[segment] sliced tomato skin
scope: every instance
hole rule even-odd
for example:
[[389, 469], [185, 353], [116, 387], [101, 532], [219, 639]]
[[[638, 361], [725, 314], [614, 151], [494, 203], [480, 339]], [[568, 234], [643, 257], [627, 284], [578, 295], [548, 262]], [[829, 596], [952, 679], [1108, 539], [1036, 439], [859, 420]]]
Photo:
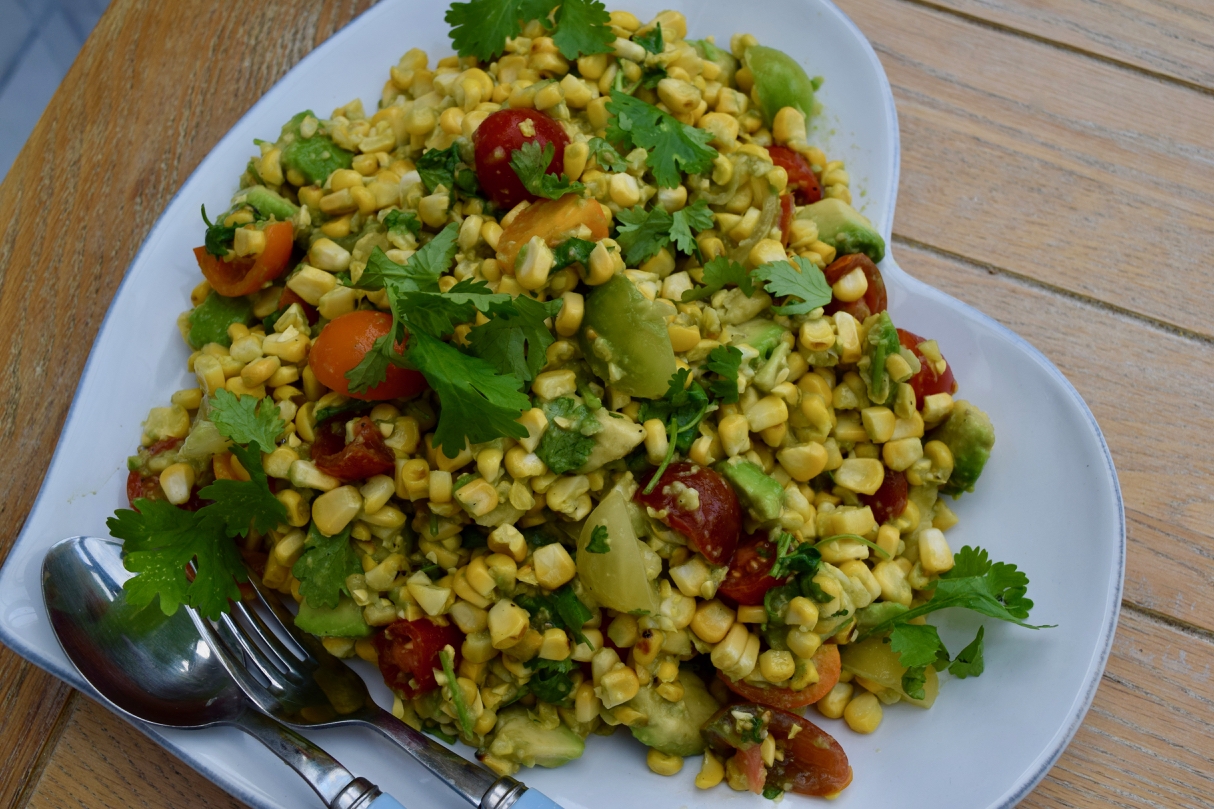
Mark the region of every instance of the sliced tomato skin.
[[[733, 555], [741, 532], [742, 510], [732, 486], [717, 472], [690, 462], [678, 462], [669, 465], [650, 494], [642, 494], [654, 473], [647, 473], [640, 481], [635, 499], [639, 503], [658, 512], [666, 511], [665, 523], [688, 538], [692, 546], [714, 564], [727, 564]], [[679, 495], [668, 490], [675, 481], [698, 491], [699, 507], [693, 511], [679, 504]]]
[[768, 772], [763, 763], [761, 745], [754, 745], [745, 749], [739, 749], [734, 757], [740, 770], [745, 776], [750, 791], [757, 795], [762, 794]]
[[[309, 353], [308, 363], [317, 379], [327, 387], [355, 399], [371, 401], [410, 397], [419, 393], [428, 387], [424, 377], [418, 372], [393, 365], [388, 366], [385, 380], [367, 391], [351, 392], [345, 374], [359, 364], [378, 338], [388, 334], [392, 326], [392, 316], [384, 312], [365, 310], [359, 310], [341, 316], [329, 322], [316, 339]], [[408, 338], [395, 347], [402, 351]]]
[[781, 243], [786, 246], [789, 244], [791, 236], [791, 226], [794, 216], [794, 211], [793, 198], [791, 194], [786, 193], [780, 195], [781, 211], [780, 221], [781, 239]]
[[824, 307], [824, 312], [829, 315], [839, 311], [845, 311], [861, 321], [870, 316], [886, 310], [888, 306], [887, 291], [880, 271], [868, 256], [858, 253], [841, 256], [825, 268], [824, 274], [828, 283], [832, 285], [841, 278], [857, 268], [862, 270], [868, 282], [868, 288], [861, 298], [852, 302], [845, 302], [834, 299]]
[[444, 647], [450, 645], [454, 651], [452, 664], [457, 668], [463, 635], [457, 628], [451, 625], [440, 627], [423, 618], [415, 621], [396, 621], [375, 637], [374, 642], [378, 655], [378, 664], [386, 684], [410, 699], [437, 687], [434, 670], [442, 668], [439, 653]]
[[767, 591], [785, 582], [786, 578], [778, 579], [768, 575], [777, 557], [777, 549], [774, 543], [762, 536], [749, 535], [743, 538], [736, 550], [725, 577], [718, 589], [718, 594], [740, 605], [761, 605]]
[[239, 258], [228, 261], [211, 254], [203, 247], [194, 248], [195, 257], [203, 274], [216, 292], [227, 297], [236, 297], [252, 294], [280, 276], [289, 264], [294, 238], [293, 224], [286, 222], [279, 222], [267, 226], [264, 231], [266, 242], [264, 250], [255, 259]]
[[765, 687], [754, 686], [742, 680], [734, 681], [718, 671], [718, 677], [730, 690], [747, 701], [784, 710], [796, 710], [816, 702], [828, 693], [838, 682], [841, 670], [841, 660], [836, 643], [828, 643], [821, 646], [812, 658], [819, 675], [819, 682], [799, 691], [793, 691], [787, 688]]
[[939, 375], [927, 362], [916, 346], [927, 339], [902, 329], [897, 329], [901, 345], [911, 351], [921, 361], [921, 370], [908, 381], [916, 395], [917, 406], [921, 406], [926, 396], [941, 393], [953, 394], [957, 392], [958, 386], [950, 364], [946, 363], [945, 373]]
[[[496, 205], [507, 210], [524, 201], [533, 201], [538, 198], [526, 189], [510, 164], [514, 152], [528, 142], [536, 142], [544, 149], [550, 142], [554, 147], [554, 153], [545, 173], [559, 175], [563, 170], [565, 149], [570, 139], [560, 124], [544, 113], [529, 109], [504, 109], [492, 113], [479, 125], [473, 135], [477, 180]], [[529, 122], [534, 134], [528, 135], [522, 129]]]
[[354, 439], [349, 443], [345, 443], [345, 425], [347, 420], [341, 416], [336, 416], [316, 426], [316, 440], [311, 447], [311, 457], [318, 469], [345, 482], [365, 479], [373, 476], [393, 472], [395, 465], [395, 454], [386, 445], [378, 428], [369, 417], [361, 417], [355, 420], [353, 428]]
[[878, 524], [883, 524], [901, 515], [905, 509], [908, 501], [908, 483], [904, 473], [887, 469], [882, 484], [873, 495], [859, 495], [861, 502], [870, 507]]
[[766, 147], [774, 165], [784, 168], [788, 176], [787, 189], [794, 194], [797, 205], [809, 205], [822, 199], [821, 186], [808, 161], [804, 156], [787, 147], [777, 145]]
[[[813, 796], [833, 795], [847, 787], [852, 779], [852, 769], [845, 752], [837, 740], [806, 718], [778, 709], [773, 709], [767, 730], [784, 746], [784, 759], [774, 761], [767, 774], [766, 783], [786, 791]], [[794, 737], [788, 738], [795, 725], [800, 728]]]

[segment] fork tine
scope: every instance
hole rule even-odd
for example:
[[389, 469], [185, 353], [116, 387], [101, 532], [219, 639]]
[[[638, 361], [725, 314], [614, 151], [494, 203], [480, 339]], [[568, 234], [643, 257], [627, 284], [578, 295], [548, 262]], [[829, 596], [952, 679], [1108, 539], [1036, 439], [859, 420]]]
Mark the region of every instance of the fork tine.
[[248, 624], [251, 632], [255, 634], [278, 660], [277, 668], [281, 670], [297, 671], [299, 669], [300, 655], [292, 651], [265, 622], [256, 608], [243, 602], [234, 603], [233, 614], [243, 619], [243, 622]]
[[[320, 664], [320, 660], [314, 652], [314, 642], [295, 626], [293, 617], [285, 608], [275, 594], [269, 591], [260, 581], [255, 574], [251, 574], [248, 579], [253, 586], [262, 604], [275, 618], [279, 627], [285, 631], [293, 643], [296, 656], [301, 658], [312, 667]], [[262, 623], [268, 634], [278, 637], [263, 621]]]
[[262, 683], [257, 680], [245, 667], [237, 654], [229, 646], [222, 636], [209, 621], [203, 618], [192, 608], [187, 607], [194, 624], [210, 648], [218, 657], [222, 666], [235, 681], [248, 698], [264, 711], [270, 711], [277, 702]]
[[266, 655], [254, 639], [249, 637], [243, 626], [225, 614], [220, 617], [221, 625], [226, 628], [243, 653], [243, 657], [259, 670], [268, 682], [268, 690], [273, 694], [277, 695], [286, 691], [289, 687], [289, 683], [282, 682], [285, 675], [273, 663]]

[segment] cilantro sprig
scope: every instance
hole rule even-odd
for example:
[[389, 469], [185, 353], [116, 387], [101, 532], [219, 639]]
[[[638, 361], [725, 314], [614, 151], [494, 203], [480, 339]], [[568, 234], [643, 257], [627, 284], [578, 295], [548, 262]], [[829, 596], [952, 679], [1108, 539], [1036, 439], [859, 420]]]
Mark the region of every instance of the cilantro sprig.
[[549, 199], [557, 199], [569, 193], [581, 193], [586, 189], [582, 183], [570, 180], [564, 173], [556, 174], [546, 173], [555, 155], [555, 145], [550, 142], [541, 147], [537, 141], [527, 141], [518, 149], [513, 151], [510, 164], [526, 189], [532, 194]]
[[588, 141], [589, 155], [594, 158], [602, 169], [617, 173], [627, 171], [628, 165], [621, 157], [615, 148], [605, 140], [594, 136]]
[[832, 300], [833, 292], [824, 275], [813, 263], [796, 255], [792, 260], [796, 265], [787, 261], [768, 262], [755, 269], [751, 275], [756, 279], [762, 281], [767, 292], [774, 297], [784, 297], [789, 296], [800, 299], [800, 303], [788, 302], [784, 305], [771, 307], [775, 313], [785, 315], [806, 314], [814, 309], [827, 305]]
[[723, 256], [718, 256], [707, 263], [703, 269], [703, 285], [686, 291], [680, 296], [683, 303], [708, 298], [728, 285], [738, 286], [748, 296], [753, 295], [755, 287], [750, 274], [742, 265]]
[[719, 375], [720, 379], [710, 382], [709, 387], [709, 392], [725, 404], [736, 403], [740, 400], [737, 382], [743, 356], [741, 351], [733, 346], [719, 346], [711, 350], [704, 365], [706, 369]]
[[201, 212], [206, 227], [204, 243], [207, 253], [220, 258], [225, 257], [233, 245], [236, 228], [235, 226], [224, 226], [221, 220], [213, 224], [207, 216], [204, 205], [202, 205]]
[[698, 251], [692, 230], [699, 232], [713, 226], [712, 213], [704, 199], [698, 201], [671, 214], [658, 205], [647, 212], [639, 206], [619, 211], [618, 218], [622, 224], [618, 227], [617, 242], [624, 248], [626, 261], [629, 266], [637, 266], [657, 253], [664, 247], [672, 242], [679, 251], [690, 255]]
[[[228, 610], [228, 601], [240, 598], [237, 582], [247, 581], [247, 573], [233, 537], [247, 535], [250, 530], [268, 531], [286, 520], [286, 507], [270, 492], [260, 453], [271, 450], [285, 426], [272, 402], [237, 396], [221, 388], [210, 402], [210, 417], [222, 436], [236, 442], [231, 449], [251, 478], [247, 481], [218, 480], [199, 491], [199, 497], [212, 502], [196, 511], [184, 510], [164, 501], [141, 498], [134, 501], [134, 509], [120, 509], [106, 522], [112, 536], [124, 541], [124, 566], [136, 575], [124, 584], [129, 602], [141, 607], [159, 598], [161, 610], [171, 616], [182, 603], [212, 619]], [[192, 563], [194, 576], [191, 581], [186, 568]]]
[[659, 187], [673, 188], [679, 186], [683, 173], [694, 174], [708, 170], [719, 153], [709, 146], [712, 136], [708, 131], [686, 125], [654, 106], [614, 89], [606, 109], [612, 116], [606, 131], [608, 142], [621, 145], [626, 151], [636, 146], [650, 151], [648, 164]]
[[610, 52], [615, 36], [609, 25], [610, 15], [600, 0], [471, 0], [452, 3], [444, 18], [452, 27], [450, 34], [455, 50], [462, 56], [476, 56], [481, 62], [490, 62], [504, 51], [507, 40], [521, 35], [523, 25], [530, 20], [540, 20], [550, 27], [549, 18], [557, 8], [554, 42], [567, 60], [582, 55]]
[[329, 609], [337, 607], [342, 594], [350, 595], [346, 583], [347, 577], [363, 571], [358, 555], [349, 541], [351, 533], [349, 528], [331, 537], [322, 533], [313, 521], [309, 527], [303, 553], [292, 567], [292, 575], [300, 581], [299, 592], [311, 607]]
[[552, 627], [564, 629], [570, 633], [578, 643], [589, 643], [581, 628], [591, 617], [591, 612], [580, 600], [570, 585], [565, 585], [550, 594], [544, 595], [517, 595], [513, 600], [530, 614], [533, 627], [540, 630]]

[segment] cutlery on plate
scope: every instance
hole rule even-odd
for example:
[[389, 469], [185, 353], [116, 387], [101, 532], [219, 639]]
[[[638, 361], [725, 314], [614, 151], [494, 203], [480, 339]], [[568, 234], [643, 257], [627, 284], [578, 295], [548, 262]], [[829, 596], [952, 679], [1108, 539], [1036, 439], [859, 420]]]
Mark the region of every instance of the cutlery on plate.
[[371, 699], [365, 682], [353, 669], [326, 651], [317, 639], [299, 630], [278, 597], [261, 584], [255, 573], [249, 573], [263, 611], [245, 602], [235, 604], [215, 625], [194, 613], [195, 624], [227, 671], [258, 708], [279, 721], [292, 727], [324, 727], [354, 724], [370, 726], [400, 746], [467, 801], [480, 809], [561, 809], [555, 802], [511, 777], [498, 775], [464, 758], [396, 718]]
[[166, 617], [157, 603], [137, 608], [126, 601], [122, 583], [131, 576], [122, 565], [121, 545], [111, 540], [92, 537], [75, 537], [59, 542], [48, 551], [42, 566], [42, 589], [51, 625], [65, 653], [92, 687], [117, 710], [129, 716], [158, 726], [193, 729], [224, 725], [235, 726], [260, 741], [302, 777], [330, 809], [404, 809], [401, 804], [364, 778], [357, 777], [315, 744], [260, 712], [238, 687], [199, 633], [186, 610]]

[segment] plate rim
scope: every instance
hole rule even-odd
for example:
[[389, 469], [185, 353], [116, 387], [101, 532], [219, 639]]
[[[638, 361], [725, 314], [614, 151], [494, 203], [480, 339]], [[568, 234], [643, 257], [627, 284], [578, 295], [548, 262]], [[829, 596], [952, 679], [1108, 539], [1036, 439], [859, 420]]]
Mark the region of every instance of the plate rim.
[[[887, 167], [891, 180], [880, 229], [889, 249], [880, 269], [884, 272], [893, 269], [901, 284], [939, 299], [950, 308], [973, 317], [1021, 349], [1063, 389], [1087, 421], [1099, 444], [1116, 509], [1117, 551], [1110, 578], [1100, 636], [1088, 665], [1083, 690], [1072, 704], [1066, 726], [1056, 732], [1049, 745], [989, 809], [1011, 809], [1042, 781], [1073, 740], [1094, 700], [1108, 662], [1119, 621], [1127, 556], [1127, 534], [1124, 503], [1119, 479], [1105, 435], [1082, 395], [1050, 359], [1023, 337], [984, 312], [902, 270], [892, 255], [892, 228], [900, 180], [901, 145], [896, 103], [889, 79], [871, 43], [856, 23], [831, 0], [817, 0], [852, 32], [863, 47], [883, 90], [891, 145]], [[131, 268], [138, 264], [155, 241], [165, 212], [174, 204], [214, 152], [234, 138], [240, 125], [257, 113], [264, 99], [289, 81], [297, 69], [320, 57], [347, 37], [354, 35], [354, 26], [387, 13], [394, 3], [380, 2], [355, 17], [295, 63], [243, 113], [205, 155], [165, 203], [158, 218], [131, 259], [98, 328], [38, 492], [0, 568], [2, 577], [17, 549], [33, 541], [28, 518], [38, 511], [47, 492], [46, 482], [62, 460], [62, 437], [79, 412], [81, 390], [96, 370], [98, 339], [114, 316], [115, 304], [132, 281]], [[230, 795], [258, 809], [279, 809], [277, 804], [267, 802], [176, 745], [155, 726], [133, 718], [115, 707], [88, 684], [74, 668], [49, 657], [42, 647], [26, 643], [22, 636], [13, 633], [6, 622], [0, 622], [0, 642], [31, 662], [64, 681], [128, 722]]]

